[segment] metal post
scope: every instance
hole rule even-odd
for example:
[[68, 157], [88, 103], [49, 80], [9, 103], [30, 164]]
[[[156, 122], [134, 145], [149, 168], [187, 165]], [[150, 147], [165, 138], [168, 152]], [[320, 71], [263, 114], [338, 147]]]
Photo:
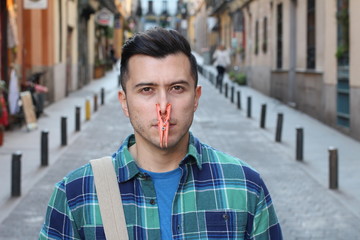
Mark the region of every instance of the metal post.
[[81, 122], [80, 121], [81, 108], [78, 106], [76, 106], [75, 111], [75, 131], [78, 131], [76, 132], [80, 131], [81, 126], [80, 125]]
[[18, 151], [12, 154], [12, 163], [11, 186], [11, 196], [13, 197], [17, 197], [21, 195], [21, 159], [22, 153]]
[[63, 117], [65, 116], [61, 117], [61, 146], [66, 146], [67, 144], [67, 117]]
[[329, 147], [328, 152], [329, 150], [329, 188], [332, 189], [338, 189], [338, 152], [336, 148], [334, 147]]
[[85, 117], [86, 121], [90, 120], [91, 116], [91, 111], [90, 100], [88, 99], [86, 99], [85, 108]]
[[49, 131], [47, 130], [43, 130], [41, 133], [41, 166], [48, 166], [48, 137]]
[[303, 143], [304, 139], [303, 137], [304, 133], [303, 128], [299, 127], [297, 128], [296, 129], [296, 160], [302, 161], [303, 159]]
[[230, 97], [231, 103], [234, 103], [234, 86], [231, 86], [231, 93]]
[[251, 96], [248, 96], [247, 99], [247, 117], [250, 118], [251, 118], [251, 103], [252, 101]]
[[101, 88], [101, 105], [104, 105], [105, 89], [103, 88]]
[[228, 98], [228, 83], [225, 83], [225, 97]]
[[94, 112], [96, 112], [98, 108], [98, 96], [96, 93], [94, 96]]
[[281, 142], [282, 131], [283, 119], [283, 113], [278, 113], [277, 118], [276, 134], [275, 139], [276, 142]]
[[237, 91], [237, 108], [240, 109], [241, 109], [241, 92], [239, 91]]
[[261, 107], [261, 111], [260, 122], [260, 126], [261, 128], [265, 128], [266, 114], [266, 108], [267, 108], [266, 104], [262, 104]]

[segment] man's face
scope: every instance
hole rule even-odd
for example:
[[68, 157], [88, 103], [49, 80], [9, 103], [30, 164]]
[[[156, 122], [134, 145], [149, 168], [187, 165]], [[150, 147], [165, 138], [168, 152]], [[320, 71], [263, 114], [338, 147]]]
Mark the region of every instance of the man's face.
[[119, 94], [119, 98], [125, 115], [129, 117], [135, 132], [137, 144], [150, 144], [160, 148], [160, 141], [156, 108], [156, 104], [159, 104], [161, 112], [165, 113], [167, 104], [171, 104], [170, 125], [168, 139], [168, 149], [174, 148], [180, 144], [187, 142], [188, 132], [193, 120], [193, 115], [197, 108], [201, 90], [200, 86], [195, 87], [195, 81], [191, 74], [190, 63], [186, 55], [181, 53], [169, 55], [164, 58], [158, 58], [142, 55], [136, 55], [130, 58], [128, 65], [128, 79], [126, 82], [126, 95], [122, 90]]

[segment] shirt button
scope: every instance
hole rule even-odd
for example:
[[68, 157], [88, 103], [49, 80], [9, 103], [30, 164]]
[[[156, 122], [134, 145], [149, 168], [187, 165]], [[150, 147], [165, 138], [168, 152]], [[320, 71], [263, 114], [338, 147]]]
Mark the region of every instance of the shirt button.
[[223, 218], [226, 222], [229, 218], [228, 214], [223, 214]]
[[153, 199], [151, 199], [150, 202], [151, 205], [155, 205], [155, 200]]
[[180, 225], [181, 224], [177, 225], [177, 229], [178, 233], [180, 233], [181, 227]]

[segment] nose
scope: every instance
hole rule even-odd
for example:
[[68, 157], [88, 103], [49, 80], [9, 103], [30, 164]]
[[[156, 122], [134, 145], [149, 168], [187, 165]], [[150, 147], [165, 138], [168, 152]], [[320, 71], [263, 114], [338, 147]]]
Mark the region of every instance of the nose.
[[166, 92], [164, 92], [160, 94], [159, 99], [160, 114], [163, 115], [167, 114], [167, 107], [169, 103], [169, 100], [167, 95]]

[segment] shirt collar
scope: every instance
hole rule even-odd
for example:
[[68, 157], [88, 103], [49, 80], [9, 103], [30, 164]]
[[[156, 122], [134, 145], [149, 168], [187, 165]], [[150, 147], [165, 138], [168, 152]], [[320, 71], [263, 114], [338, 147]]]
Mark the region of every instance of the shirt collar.
[[[131, 179], [140, 173], [139, 169], [134, 159], [130, 153], [129, 149], [135, 142], [135, 137], [133, 133], [125, 139], [117, 152], [113, 154], [113, 158], [115, 158], [115, 169], [118, 169], [117, 173], [118, 181], [121, 182], [125, 182]], [[194, 159], [198, 167], [201, 171], [202, 167], [202, 153], [201, 144], [199, 140], [193, 136], [194, 135], [190, 132], [188, 151], [186, 155], [180, 164], [189, 164]]]

